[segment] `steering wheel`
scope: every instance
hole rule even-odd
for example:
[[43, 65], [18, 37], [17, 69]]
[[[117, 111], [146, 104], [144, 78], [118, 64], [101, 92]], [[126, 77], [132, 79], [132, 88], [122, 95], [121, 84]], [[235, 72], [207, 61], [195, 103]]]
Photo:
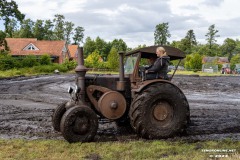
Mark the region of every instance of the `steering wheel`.
[[139, 74], [143, 82], [144, 81], [146, 80], [146, 73], [145, 75], [146, 68], [144, 66], [140, 66], [139, 69]]

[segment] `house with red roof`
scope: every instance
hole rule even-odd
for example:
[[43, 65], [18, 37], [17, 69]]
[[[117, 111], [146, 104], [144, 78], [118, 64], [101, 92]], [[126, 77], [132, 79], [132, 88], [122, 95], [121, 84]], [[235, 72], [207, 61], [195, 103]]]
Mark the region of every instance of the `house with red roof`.
[[70, 54], [70, 59], [73, 60], [77, 61], [78, 50], [79, 46], [77, 45], [68, 45], [68, 49]]
[[65, 59], [70, 59], [70, 54], [68, 48], [68, 44], [67, 46], [66, 41], [61, 40], [57, 41], [38, 40], [35, 38], [5, 38], [6, 41], [10, 51], [10, 54], [15, 57], [20, 56], [33, 55], [40, 56], [46, 54], [50, 55], [51, 58], [54, 63], [63, 63]]

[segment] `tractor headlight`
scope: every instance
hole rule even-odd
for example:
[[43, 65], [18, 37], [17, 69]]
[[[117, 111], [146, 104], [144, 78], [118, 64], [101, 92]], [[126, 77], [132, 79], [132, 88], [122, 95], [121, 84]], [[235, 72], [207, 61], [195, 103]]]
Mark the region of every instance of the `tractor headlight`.
[[76, 85], [75, 88], [75, 93], [78, 94], [81, 90], [81, 88]]
[[81, 88], [76, 85], [74, 87], [70, 86], [69, 85], [68, 92], [72, 98], [74, 100], [78, 100], [79, 96], [79, 92], [81, 91]]
[[72, 94], [73, 90], [74, 91], [72, 87], [70, 86], [69, 85], [68, 92], [70, 94]]

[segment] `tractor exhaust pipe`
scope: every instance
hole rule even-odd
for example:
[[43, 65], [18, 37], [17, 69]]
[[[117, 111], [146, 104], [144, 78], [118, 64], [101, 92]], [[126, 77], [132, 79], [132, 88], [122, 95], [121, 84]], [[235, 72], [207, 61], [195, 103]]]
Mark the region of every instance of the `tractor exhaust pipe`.
[[85, 75], [88, 69], [84, 66], [83, 48], [84, 47], [78, 47], [78, 56], [77, 54], [78, 65], [75, 69], [76, 75], [77, 73], [76, 80], [76, 84], [79, 89], [80, 89], [79, 96], [79, 103], [85, 104]]
[[124, 66], [123, 62], [124, 56], [124, 52], [120, 52], [118, 53], [119, 55], [120, 64], [118, 65], [120, 65], [119, 68], [119, 81], [117, 81], [117, 90], [120, 91], [125, 91], [125, 85], [124, 70]]

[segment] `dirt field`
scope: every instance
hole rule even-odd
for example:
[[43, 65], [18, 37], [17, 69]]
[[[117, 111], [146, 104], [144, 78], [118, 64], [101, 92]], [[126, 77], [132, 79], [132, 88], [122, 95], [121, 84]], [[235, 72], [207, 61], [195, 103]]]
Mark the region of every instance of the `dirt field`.
[[[13, 138], [36, 139], [63, 139], [60, 133], [55, 132], [52, 127], [51, 120], [51, 116], [55, 107], [64, 101], [69, 99], [67, 89], [70, 84], [74, 84], [74, 75], [54, 75], [50, 76], [30, 77], [21, 77], [10, 79], [0, 79], [0, 138], [8, 139]], [[185, 136], [171, 138], [170, 140], [184, 140], [191, 141], [212, 140], [216, 140], [228, 138], [235, 140], [240, 140], [240, 76], [218, 77], [207, 77], [185, 76], [175, 76], [173, 82], [183, 90], [189, 102], [191, 118], [191, 123], [188, 128]], [[104, 125], [102, 120], [95, 141], [127, 140], [134, 139], [138, 139], [138, 137], [127, 128], [123, 127], [119, 128], [112, 122]]]

